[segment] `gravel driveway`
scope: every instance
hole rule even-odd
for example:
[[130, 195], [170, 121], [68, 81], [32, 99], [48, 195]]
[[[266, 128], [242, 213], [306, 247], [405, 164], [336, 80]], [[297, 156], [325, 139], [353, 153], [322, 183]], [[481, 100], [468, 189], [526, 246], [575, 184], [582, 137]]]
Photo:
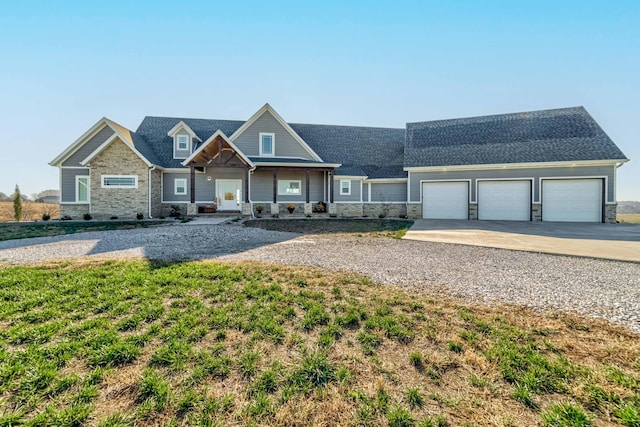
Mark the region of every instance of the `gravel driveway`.
[[175, 226], [144, 229], [83, 233], [71, 235], [0, 242], [0, 264], [21, 264], [71, 257], [114, 258], [143, 257], [162, 260], [183, 260], [217, 258], [274, 262], [311, 265], [325, 268], [350, 270], [365, 274], [380, 282], [414, 289], [437, 290], [445, 289], [453, 295], [476, 301], [495, 300], [544, 308], [550, 307], [575, 311], [590, 316], [604, 318], [623, 324], [640, 333], [640, 264], [512, 251], [479, 247], [350, 235], [298, 235], [230, 225], [202, 226]]

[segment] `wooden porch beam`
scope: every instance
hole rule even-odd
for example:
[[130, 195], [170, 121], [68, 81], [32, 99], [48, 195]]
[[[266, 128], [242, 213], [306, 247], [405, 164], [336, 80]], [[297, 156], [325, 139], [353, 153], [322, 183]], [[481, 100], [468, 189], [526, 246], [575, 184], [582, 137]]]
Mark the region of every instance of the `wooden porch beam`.
[[245, 192], [244, 203], [249, 203], [249, 177], [250, 173], [249, 168], [246, 168], [245, 171]]
[[332, 171], [329, 172], [330, 186], [329, 184], [330, 190], [330, 198], [329, 202], [332, 203], [334, 203], [334, 172]]

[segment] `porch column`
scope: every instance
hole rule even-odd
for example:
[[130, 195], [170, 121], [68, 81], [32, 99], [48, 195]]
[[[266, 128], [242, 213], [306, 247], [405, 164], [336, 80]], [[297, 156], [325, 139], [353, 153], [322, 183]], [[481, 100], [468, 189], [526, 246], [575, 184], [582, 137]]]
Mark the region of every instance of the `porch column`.
[[310, 172], [307, 168], [306, 173], [306, 203], [310, 203]]
[[334, 173], [335, 172], [331, 171], [329, 173], [330, 184], [329, 189], [330, 187], [330, 198], [329, 202], [332, 203], [334, 203]]
[[195, 168], [192, 164], [190, 167], [190, 203], [194, 204], [195, 202]]
[[277, 174], [274, 170], [273, 175], [273, 203], [277, 203]]
[[244, 201], [245, 203], [249, 203], [249, 175], [250, 173], [248, 168], [246, 168], [245, 171], [245, 194]]

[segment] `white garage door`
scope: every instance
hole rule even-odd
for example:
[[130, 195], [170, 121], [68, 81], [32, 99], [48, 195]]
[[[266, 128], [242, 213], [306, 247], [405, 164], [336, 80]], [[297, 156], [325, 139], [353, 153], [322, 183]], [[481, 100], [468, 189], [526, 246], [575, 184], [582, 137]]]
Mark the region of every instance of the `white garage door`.
[[555, 180], [542, 180], [542, 221], [549, 221], [576, 222], [602, 222], [602, 202], [603, 179], [577, 179]]
[[530, 181], [526, 180], [514, 180], [512, 181], [478, 181], [478, 218], [481, 220], [499, 220], [530, 221], [530, 204], [531, 196]]
[[469, 186], [467, 181], [461, 182], [433, 182], [423, 183], [422, 193], [423, 195], [423, 218], [428, 219], [468, 219]]

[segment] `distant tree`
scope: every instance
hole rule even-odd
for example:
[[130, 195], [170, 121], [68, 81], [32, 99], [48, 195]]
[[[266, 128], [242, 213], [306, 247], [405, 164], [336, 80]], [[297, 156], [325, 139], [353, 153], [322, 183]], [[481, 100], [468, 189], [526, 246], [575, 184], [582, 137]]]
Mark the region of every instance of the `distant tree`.
[[13, 201], [14, 213], [14, 219], [18, 222], [21, 220], [23, 215], [22, 198], [19, 187], [16, 183]]

